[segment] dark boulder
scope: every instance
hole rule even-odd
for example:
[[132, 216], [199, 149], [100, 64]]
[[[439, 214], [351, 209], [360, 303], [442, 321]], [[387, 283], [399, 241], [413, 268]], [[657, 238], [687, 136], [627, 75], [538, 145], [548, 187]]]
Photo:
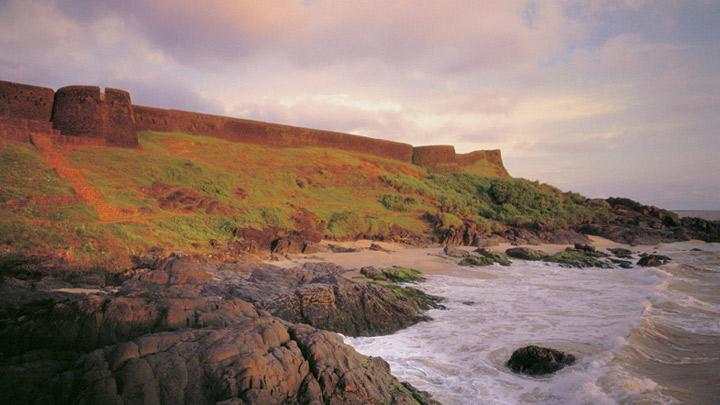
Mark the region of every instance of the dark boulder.
[[633, 257], [632, 256], [632, 251], [628, 249], [624, 248], [608, 248], [607, 250], [617, 257], [625, 259]]
[[513, 372], [531, 375], [543, 375], [552, 373], [575, 363], [576, 359], [574, 355], [565, 353], [554, 349], [530, 345], [514, 351], [511, 357], [506, 364]]
[[596, 250], [597, 249], [593, 246], [589, 244], [581, 243], [576, 243], [575, 242], [574, 247], [576, 250], [580, 250], [588, 252], [595, 252]]
[[671, 260], [669, 257], [662, 255], [655, 254], [651, 254], [640, 258], [637, 264], [641, 266], [648, 267], [655, 267], [663, 265], [667, 263]]

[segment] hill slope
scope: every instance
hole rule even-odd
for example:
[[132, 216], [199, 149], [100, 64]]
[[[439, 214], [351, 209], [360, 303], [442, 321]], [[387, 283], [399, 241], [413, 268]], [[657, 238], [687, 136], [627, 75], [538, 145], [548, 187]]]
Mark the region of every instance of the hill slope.
[[132, 255], [138, 255], [154, 247], [198, 253], [226, 253], [256, 251], [276, 246], [281, 239], [282, 252], [300, 251], [322, 238], [337, 239], [369, 238], [397, 240], [417, 244], [435, 241], [470, 244], [494, 233], [510, 239], [553, 239], [561, 229], [561, 242], [583, 237], [569, 229], [583, 226], [608, 223], [615, 216], [613, 206], [605, 200], [589, 200], [575, 193], [563, 193], [553, 187], [521, 179], [494, 177], [501, 171], [491, 164], [477, 168], [476, 174], [432, 174], [420, 166], [353, 152], [322, 148], [281, 148], [231, 142], [215, 138], [176, 133], [143, 132], [139, 135], [140, 149], [87, 146], [58, 146], [35, 141], [35, 145], [0, 141], [0, 247], [3, 252], [27, 255], [49, 255], [86, 265], [125, 266]]

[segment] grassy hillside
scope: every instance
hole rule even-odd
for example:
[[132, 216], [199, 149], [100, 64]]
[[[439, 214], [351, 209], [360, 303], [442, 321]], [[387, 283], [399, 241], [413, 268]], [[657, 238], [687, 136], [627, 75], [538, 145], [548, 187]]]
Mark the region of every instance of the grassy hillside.
[[5, 252], [50, 254], [83, 263], [122, 266], [130, 255], [138, 254], [153, 246], [196, 252], [209, 252], [211, 240], [225, 242], [231, 239], [233, 230], [246, 227], [260, 229], [271, 227], [294, 229], [294, 216], [303, 208], [323, 220], [325, 236], [329, 238], [352, 238], [358, 235], [383, 236], [398, 226], [409, 232], [430, 237], [440, 229], [472, 220], [492, 230], [507, 224], [524, 226], [540, 222], [558, 226], [576, 223], [603, 213], [604, 207], [573, 193], [562, 193], [554, 188], [520, 179], [491, 178], [468, 174], [429, 174], [422, 167], [366, 155], [321, 148], [277, 148], [229, 142], [213, 138], [174, 133], [140, 133], [141, 149], [89, 147], [59, 148], [52, 151], [39, 151], [29, 145], [5, 142], [0, 143], [0, 245]]

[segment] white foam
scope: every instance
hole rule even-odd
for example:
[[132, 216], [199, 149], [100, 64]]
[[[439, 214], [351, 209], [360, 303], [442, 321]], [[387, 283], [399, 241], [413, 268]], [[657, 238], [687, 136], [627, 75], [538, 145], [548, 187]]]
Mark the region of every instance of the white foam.
[[[482, 269], [498, 277], [487, 279], [435, 276], [421, 287], [429, 293], [447, 297], [447, 310], [434, 310], [427, 313], [435, 320], [416, 325], [389, 336], [347, 339], [359, 352], [382, 357], [390, 363], [394, 374], [421, 389], [430, 391], [441, 402], [451, 404], [480, 403], [574, 403], [586, 399], [593, 403], [612, 403], [616, 400], [598, 384], [598, 379], [607, 372], [613, 353], [626, 343], [626, 337], [645, 311], [644, 307], [654, 288], [662, 279], [655, 271], [643, 269], [632, 270], [569, 269], [518, 260], [513, 266]], [[503, 365], [514, 349], [529, 344], [539, 344], [575, 353], [579, 358], [578, 364], [551, 377], [539, 379], [522, 377], [511, 372]]]

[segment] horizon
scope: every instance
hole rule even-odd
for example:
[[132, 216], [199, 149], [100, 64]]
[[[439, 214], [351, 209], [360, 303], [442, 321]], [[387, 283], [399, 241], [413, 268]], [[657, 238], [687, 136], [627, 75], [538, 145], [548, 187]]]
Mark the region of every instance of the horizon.
[[501, 1], [489, 6], [460, 1], [440, 4], [404, 2], [383, 6], [386, 16], [380, 16], [371, 2], [354, 4], [313, 1], [257, 4], [215, 1], [193, 11], [188, 2], [105, 2], [102, 7], [87, 1], [40, 1], [29, 4], [14, 0], [0, 3], [1, 80], [58, 88], [74, 83], [128, 89], [136, 104], [193, 111], [350, 133], [418, 145], [451, 143], [460, 154], [479, 149], [501, 149], [506, 167], [513, 176], [531, 179], [596, 198], [619, 196], [673, 210], [720, 211], [720, 165], [715, 157], [720, 147], [720, 80], [716, 72], [720, 70], [720, 4], [711, 1], [683, 2], [664, 1], [566, 2]]

